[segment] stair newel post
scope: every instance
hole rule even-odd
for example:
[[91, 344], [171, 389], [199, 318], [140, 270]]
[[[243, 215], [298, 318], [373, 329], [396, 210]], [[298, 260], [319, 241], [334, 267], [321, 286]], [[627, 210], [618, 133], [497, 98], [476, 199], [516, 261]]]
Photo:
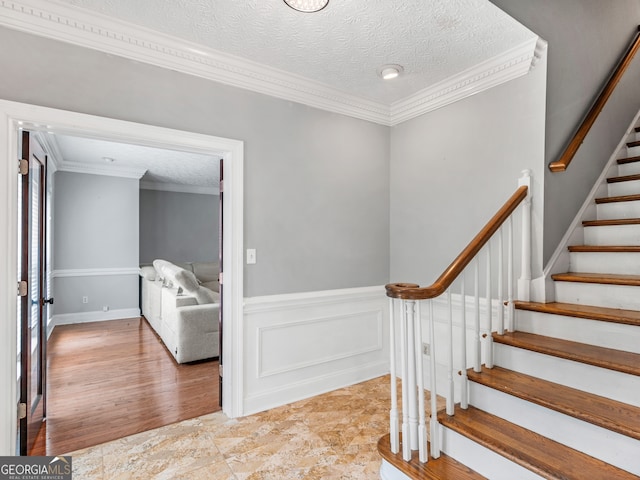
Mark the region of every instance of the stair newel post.
[[465, 283], [466, 277], [464, 271], [461, 280], [460, 296], [461, 298], [461, 400], [460, 405], [462, 409], [468, 409], [467, 378], [467, 342], [466, 331], [467, 327], [466, 310], [466, 304]]
[[504, 241], [503, 240], [503, 230], [501, 227], [498, 233], [498, 293], [498, 307], [497, 334], [504, 335], [504, 297], [503, 274]]
[[453, 342], [453, 313], [450, 288], [446, 292], [448, 311], [447, 343], [448, 351], [447, 379], [448, 383], [446, 403], [446, 412], [449, 416], [454, 414], [454, 394], [453, 365], [453, 351], [454, 347]]
[[403, 459], [408, 462], [411, 458], [409, 416], [409, 401], [410, 385], [408, 381], [409, 376], [408, 357], [407, 330], [407, 314], [406, 310], [407, 300], [401, 300], [400, 342], [401, 350], [401, 363], [402, 385], [401, 391], [402, 399], [402, 443]]
[[[409, 392], [408, 398], [409, 414], [409, 434], [406, 438], [411, 450], [418, 450], [418, 412], [417, 399], [419, 392], [417, 392], [416, 365], [419, 360], [418, 355], [421, 355], [421, 350], [416, 351], [415, 324], [415, 300], [405, 301], [407, 325], [406, 329], [408, 350], [407, 349], [408, 376], [406, 384]], [[403, 431], [403, 438], [405, 433]]]
[[491, 268], [492, 264], [491, 245], [489, 241], [486, 246], [486, 329], [487, 329], [483, 336], [486, 336], [485, 366], [488, 368], [493, 368], [492, 355], [492, 338], [491, 334], [492, 328], [492, 306], [491, 289], [492, 275]]
[[510, 216], [507, 221], [507, 225], [508, 237], [507, 241], [508, 245], [508, 261], [507, 274], [508, 274], [507, 285], [508, 319], [506, 329], [509, 331], [513, 331], [514, 327], [514, 317], [515, 313], [513, 293], [513, 287], [514, 277], [513, 273], [514, 267], [513, 231], [513, 223], [512, 216]]
[[392, 453], [397, 454], [399, 450], [399, 424], [397, 398], [396, 354], [395, 331], [395, 307], [398, 302], [395, 298], [389, 298], [390, 326], [390, 371], [391, 393], [390, 426], [390, 440]]
[[430, 403], [431, 407], [430, 432], [431, 458], [440, 458], [440, 449], [439, 424], [437, 418], [437, 398], [436, 365], [436, 346], [434, 341], [435, 337], [435, 325], [433, 309], [433, 300], [428, 300], [429, 304], [429, 335], [431, 348], [430, 353]]
[[475, 307], [474, 316], [474, 334], [475, 338], [474, 343], [475, 348], [474, 363], [474, 371], [478, 373], [481, 372], [481, 343], [480, 324], [479, 277], [479, 258], [477, 255], [474, 262], [474, 309]]
[[427, 450], [427, 440], [425, 403], [424, 399], [425, 395], [422, 347], [422, 318], [419, 300], [416, 304], [415, 339], [416, 362], [417, 370], [418, 413], [419, 414], [418, 435], [418, 441], [419, 459], [421, 463], [426, 463], [428, 459]]
[[518, 184], [520, 186], [527, 185], [527, 197], [523, 200], [522, 211], [522, 240], [521, 275], [518, 284], [518, 296], [521, 301], [530, 301], [531, 267], [531, 206], [532, 202], [531, 189], [531, 170], [524, 170]]

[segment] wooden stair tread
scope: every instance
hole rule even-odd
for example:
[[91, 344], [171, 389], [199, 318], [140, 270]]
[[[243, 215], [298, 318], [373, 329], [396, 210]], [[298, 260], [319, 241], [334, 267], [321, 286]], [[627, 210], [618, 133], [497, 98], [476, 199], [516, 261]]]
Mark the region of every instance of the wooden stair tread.
[[378, 440], [378, 451], [385, 460], [411, 478], [418, 480], [447, 480], [451, 479], [462, 480], [482, 480], [486, 478], [454, 459], [442, 453], [438, 459], [429, 458], [428, 462], [424, 464], [419, 461], [417, 450], [413, 452], [410, 462], [405, 462], [402, 457], [402, 450], [396, 454], [391, 452], [390, 435], [388, 434]]
[[635, 175], [631, 175], [621, 176], [611, 177], [607, 179], [607, 183], [618, 183], [623, 182], [640, 180], [640, 174], [633, 174]]
[[640, 146], [640, 141], [632, 141], [627, 143], [627, 147], [631, 148], [635, 147]]
[[610, 308], [557, 302], [546, 303], [526, 302], [516, 301], [514, 305], [516, 309], [533, 311], [543, 313], [581, 318], [616, 323], [640, 326], [640, 311]]
[[556, 274], [552, 275], [552, 279], [556, 281], [560, 281], [586, 283], [594, 283], [615, 285], [640, 286], [640, 276], [636, 275], [614, 274], [588, 273], [572, 272], [568, 272], [566, 273]]
[[640, 224], [640, 218], [631, 218], [629, 219], [620, 219], [598, 220], [591, 220], [582, 222], [583, 226], [587, 227], [596, 226], [603, 226], [626, 225], [635, 225]]
[[618, 158], [617, 162], [619, 165], [624, 164], [632, 163], [640, 161], [640, 156], [633, 156], [635, 157], [630, 157], [619, 159]]
[[440, 423], [547, 479], [558, 480], [583, 480], [587, 477], [591, 480], [630, 479], [638, 479], [637, 476], [592, 457], [493, 415], [471, 406], [465, 410], [456, 405], [455, 416], [449, 416], [443, 411], [438, 416]]
[[470, 369], [467, 373], [469, 380], [522, 399], [573, 417], [609, 430], [640, 440], [640, 408], [586, 392], [499, 367], [489, 369], [483, 367], [482, 372], [478, 373]]
[[618, 203], [623, 202], [636, 201], [640, 200], [640, 194], [634, 194], [632, 195], [628, 195], [616, 196], [596, 198], [595, 202], [597, 204]]
[[600, 252], [605, 253], [635, 253], [640, 252], [640, 246], [611, 246], [589, 245], [575, 245], [573, 246], [569, 246], [568, 248], [570, 252], [587, 252], [596, 253]]
[[557, 357], [624, 373], [640, 376], [640, 354], [586, 344], [524, 332], [509, 332], [502, 335], [492, 334], [493, 342], [499, 343]]

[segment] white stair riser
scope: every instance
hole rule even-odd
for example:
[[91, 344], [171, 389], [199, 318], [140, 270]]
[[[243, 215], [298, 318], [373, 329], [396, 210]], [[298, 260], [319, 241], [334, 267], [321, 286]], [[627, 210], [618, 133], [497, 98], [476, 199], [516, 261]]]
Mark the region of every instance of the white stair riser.
[[605, 307], [635, 310], [640, 310], [640, 287], [632, 286], [598, 284], [574, 282], [555, 281], [556, 297], [556, 301], [563, 303], [572, 303]]
[[640, 201], [626, 201], [624, 202], [617, 202], [598, 204], [596, 208], [597, 212], [597, 219], [600, 220], [623, 219], [630, 218], [640, 218]]
[[640, 275], [640, 252], [570, 252], [570, 272], [583, 272], [611, 274], [617, 274]]
[[631, 352], [640, 354], [640, 326], [592, 320], [560, 315], [555, 315], [538, 312], [522, 310], [516, 310], [516, 330], [524, 332], [609, 348]]
[[626, 157], [633, 157], [640, 156], [640, 146], [635, 146], [637, 147], [627, 147], [627, 152]]
[[621, 176], [629, 175], [640, 174], [640, 162], [632, 162], [629, 163], [618, 165], [618, 175]]
[[635, 180], [633, 181], [629, 181], [609, 183], [608, 186], [608, 196], [618, 196], [640, 194], [640, 180]]
[[494, 364], [509, 369], [588, 392], [640, 407], [640, 394], [640, 377], [547, 355], [494, 342]]
[[593, 226], [584, 228], [584, 243], [587, 245], [594, 245], [598, 246], [607, 245], [619, 245], [636, 246], [640, 245], [640, 225], [614, 225], [610, 226]]
[[473, 470], [491, 480], [540, 480], [542, 477], [508, 459], [456, 432], [445, 427], [441, 426], [442, 434], [442, 451]]
[[536, 404], [470, 381], [469, 389], [470, 399], [469, 404], [478, 408], [558, 442], [640, 476], [640, 464], [637, 457], [640, 450], [640, 441], [541, 406]]

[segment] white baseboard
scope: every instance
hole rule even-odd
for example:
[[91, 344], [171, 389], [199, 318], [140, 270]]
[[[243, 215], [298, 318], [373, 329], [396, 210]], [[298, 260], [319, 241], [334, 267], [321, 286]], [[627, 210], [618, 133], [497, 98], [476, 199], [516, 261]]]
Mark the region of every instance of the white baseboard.
[[244, 391], [243, 414], [247, 415], [317, 395], [387, 374], [389, 370], [389, 344], [388, 301], [383, 287], [369, 287], [249, 298], [245, 299], [244, 332]]
[[128, 309], [120, 309], [110, 310], [106, 312], [100, 311], [84, 312], [54, 315], [51, 320], [50, 325], [50, 331], [52, 331], [54, 327], [59, 325], [83, 323], [114, 320], [141, 317], [140, 308], [130, 308]]

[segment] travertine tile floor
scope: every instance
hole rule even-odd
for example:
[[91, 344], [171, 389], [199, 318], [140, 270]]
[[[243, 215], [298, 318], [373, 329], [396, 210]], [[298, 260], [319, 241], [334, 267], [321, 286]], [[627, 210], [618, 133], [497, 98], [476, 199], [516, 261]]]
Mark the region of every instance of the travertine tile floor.
[[196, 418], [71, 453], [73, 460], [74, 480], [164, 479], [213, 480], [242, 480], [337, 479], [354, 480], [377, 479], [381, 460], [377, 452], [377, 440], [388, 431], [388, 415], [390, 403], [389, 375], [383, 377], [257, 414], [238, 419], [230, 419], [220, 412]]

